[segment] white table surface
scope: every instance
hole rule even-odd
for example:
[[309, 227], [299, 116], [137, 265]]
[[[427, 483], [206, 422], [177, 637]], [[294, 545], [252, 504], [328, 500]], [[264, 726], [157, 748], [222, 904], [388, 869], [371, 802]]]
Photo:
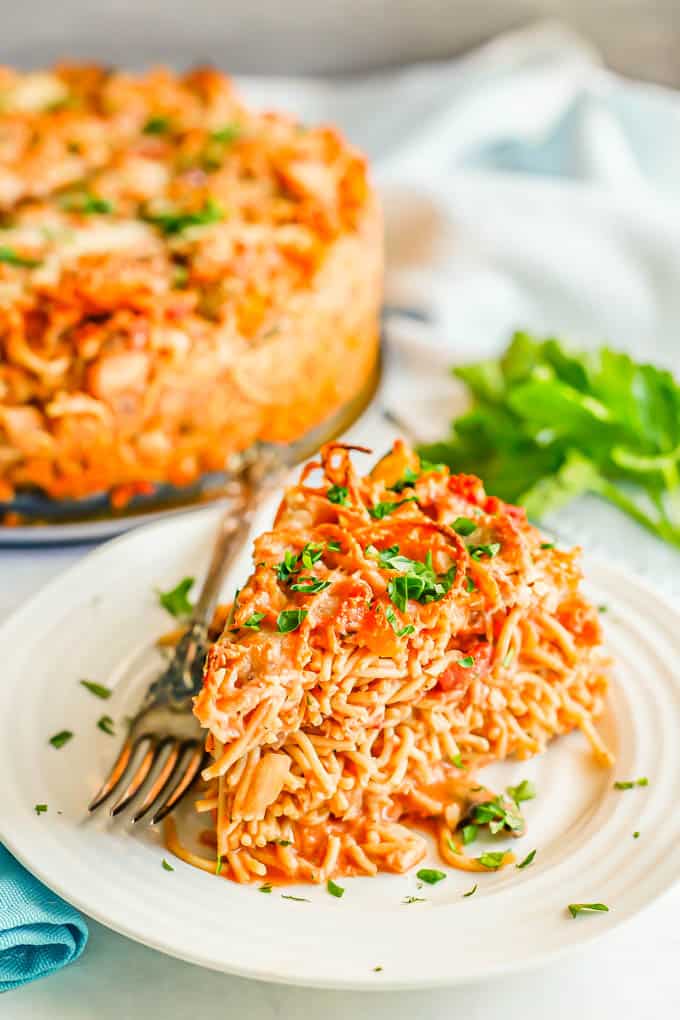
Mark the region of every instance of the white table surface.
[[[109, 1018], [183, 1020], [188, 1017], [225, 1016], [249, 1020], [336, 1020], [372, 1018], [376, 1020], [449, 1020], [455, 1014], [469, 1020], [554, 1020], [596, 1017], [600, 1020], [644, 1020], [677, 1016], [680, 1005], [680, 885], [632, 922], [583, 950], [545, 968], [446, 991], [374, 994], [307, 990], [243, 980], [207, 971], [174, 960], [116, 934], [91, 921], [89, 943], [80, 961], [55, 975], [0, 998], [1, 1020], [105, 1020]], [[73, 546], [69, 549], [0, 551], [0, 619], [87, 550]], [[457, 940], [465, 939], [465, 930], [451, 932], [451, 953], [455, 953]]]

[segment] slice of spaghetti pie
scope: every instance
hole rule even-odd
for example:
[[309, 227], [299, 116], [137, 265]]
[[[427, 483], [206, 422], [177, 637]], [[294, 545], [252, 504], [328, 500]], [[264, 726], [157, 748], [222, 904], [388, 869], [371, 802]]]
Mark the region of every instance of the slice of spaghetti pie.
[[543, 751], [552, 737], [580, 727], [603, 762], [610, 759], [592, 724], [601, 710], [608, 680], [597, 612], [579, 592], [578, 552], [555, 549], [527, 520], [523, 511], [486, 495], [479, 479], [423, 463], [400, 442], [369, 476], [359, 477], [351, 463], [349, 447], [329, 445], [284, 497], [273, 528], [254, 543], [254, 571], [234, 602], [224, 633], [210, 651], [195, 713], [208, 731], [206, 745], [214, 761], [203, 774], [211, 785], [197, 806], [215, 819], [206, 839], [215, 846], [225, 873], [241, 881], [264, 877], [323, 880], [332, 874], [406, 870], [423, 857], [427, 844], [412, 824], [435, 826], [443, 856], [457, 867], [484, 868], [460, 852], [457, 830], [481, 796], [470, 775], [477, 766], [512, 755], [524, 758]]

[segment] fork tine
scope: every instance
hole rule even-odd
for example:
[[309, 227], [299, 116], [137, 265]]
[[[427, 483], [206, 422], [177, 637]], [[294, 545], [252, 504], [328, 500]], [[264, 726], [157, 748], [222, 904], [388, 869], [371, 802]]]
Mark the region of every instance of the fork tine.
[[203, 764], [204, 755], [203, 746], [195, 741], [186, 741], [183, 749], [195, 748], [187, 762], [183, 774], [168, 797], [151, 818], [151, 824], [156, 824], [168, 815], [177, 805], [190, 788], [197, 776]]
[[131, 736], [128, 736], [123, 743], [121, 750], [107, 778], [88, 806], [88, 810], [91, 812], [95, 810], [110, 796], [121, 780], [126, 771], [137, 742], [132, 740]]
[[160, 740], [153, 734], [148, 734], [149, 745], [134, 774], [131, 778], [126, 788], [116, 803], [110, 810], [110, 814], [115, 817], [129, 804], [143, 785], [153, 766], [158, 760], [163, 748], [170, 742], [171, 738]]
[[142, 818], [168, 785], [177, 765], [183, 746], [179, 740], [174, 740], [173, 745], [163, 765], [144, 798], [143, 802], [132, 818], [134, 824]]

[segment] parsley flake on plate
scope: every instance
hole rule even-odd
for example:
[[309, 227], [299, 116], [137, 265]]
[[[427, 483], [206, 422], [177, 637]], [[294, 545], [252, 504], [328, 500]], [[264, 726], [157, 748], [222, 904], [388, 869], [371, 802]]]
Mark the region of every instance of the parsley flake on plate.
[[298, 902], [305, 902], [307, 903], [311, 901], [306, 898], [297, 896], [290, 894], [281, 894], [281, 898]]
[[431, 885], [437, 884], [446, 878], [446, 873], [440, 870], [434, 869], [423, 868], [416, 873], [416, 877], [421, 881]]
[[403, 904], [409, 904], [426, 902], [427, 899], [410, 895], [405, 897], [402, 901]]
[[463, 898], [467, 898], [473, 895], [476, 891], [478, 887], [476, 883], [472, 888], [463, 894]]
[[506, 851], [500, 851], [498, 852], [490, 852], [484, 853], [477, 858], [478, 862], [485, 868], [489, 870], [497, 870], [503, 864], [506, 853]]
[[103, 715], [97, 722], [97, 727], [108, 735], [114, 736], [114, 720], [108, 715]]
[[645, 787], [649, 785], [649, 781], [647, 777], [642, 777], [635, 780], [629, 781], [616, 781], [613, 785], [614, 789], [619, 790], [625, 790], [632, 789], [635, 787]]
[[34, 809], [37, 815], [48, 812], [48, 804], [36, 804]]
[[345, 888], [339, 885], [329, 878], [327, 882], [327, 890], [329, 894], [337, 898], [342, 898], [345, 892]]
[[507, 788], [507, 793], [516, 804], [536, 798], [536, 789], [533, 783], [529, 780], [523, 780], [516, 786]]
[[535, 857], [537, 851], [534, 848], [524, 859], [524, 860], [515, 866], [519, 869], [523, 869], [528, 866], [532, 863]]
[[80, 680], [80, 684], [92, 694], [97, 697], [104, 700], [109, 698], [112, 693], [111, 689], [101, 684], [91, 681], [83, 679], [84, 680]]
[[67, 730], [63, 730], [49, 738], [49, 742], [55, 749], [59, 749], [72, 739], [74, 735], [72, 731]]
[[185, 577], [175, 587], [165, 592], [157, 591], [159, 604], [174, 617], [183, 617], [191, 614], [193, 607], [188, 598], [188, 594], [194, 584], [195, 579], [192, 577]]
[[586, 912], [597, 912], [595, 911], [605, 912], [609, 912], [609, 907], [601, 903], [573, 903], [568, 905], [568, 909], [572, 917], [575, 918], [581, 913]]
[[163, 869], [167, 871], [172, 872], [175, 870], [173, 866], [164, 858], [162, 860], [162, 865]]

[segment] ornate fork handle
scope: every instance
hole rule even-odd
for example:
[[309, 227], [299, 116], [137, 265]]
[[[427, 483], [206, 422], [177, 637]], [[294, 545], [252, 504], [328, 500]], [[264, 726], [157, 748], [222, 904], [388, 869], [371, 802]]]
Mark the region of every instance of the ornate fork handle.
[[192, 698], [200, 690], [203, 664], [208, 644], [208, 628], [220, 594], [223, 580], [246, 541], [256, 514], [263, 503], [283, 481], [288, 468], [280, 459], [260, 458], [248, 468], [238, 493], [220, 520], [209, 567], [187, 630], [178, 643], [168, 666], [158, 679], [151, 684], [135, 721], [152, 708], [163, 705], [179, 712], [190, 711]]

